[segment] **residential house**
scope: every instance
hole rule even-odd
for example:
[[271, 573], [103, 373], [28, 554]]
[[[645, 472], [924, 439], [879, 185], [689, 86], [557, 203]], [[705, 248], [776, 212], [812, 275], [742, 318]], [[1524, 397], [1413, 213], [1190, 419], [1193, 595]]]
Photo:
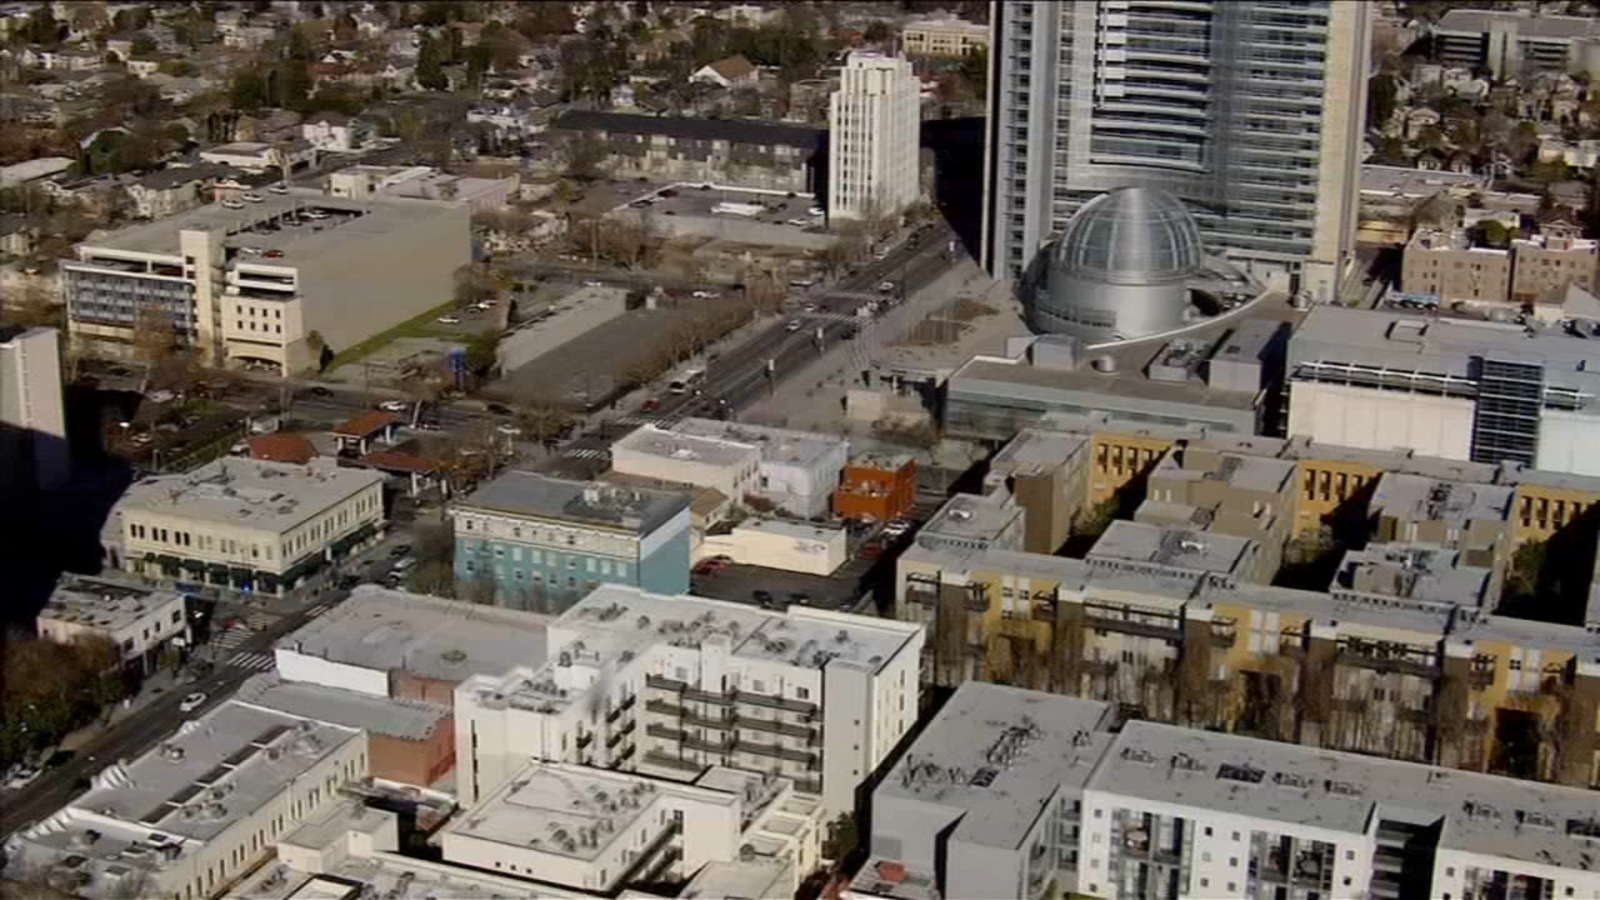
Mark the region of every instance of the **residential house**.
[[0, 215], [0, 257], [25, 257], [32, 253], [36, 245], [39, 233], [38, 226], [30, 222], [27, 217], [21, 214]]
[[369, 138], [371, 129], [364, 121], [334, 111], [326, 111], [317, 114], [303, 122], [301, 128], [302, 137], [313, 147], [322, 152], [352, 152], [361, 148]]
[[258, 50], [276, 38], [279, 29], [271, 25], [262, 24], [241, 26], [223, 36], [223, 42], [225, 46], [236, 49]]
[[185, 168], [169, 168], [139, 177], [126, 187], [134, 206], [133, 215], [139, 218], [159, 219], [178, 214], [213, 201], [212, 191], [219, 181], [240, 178], [244, 172], [226, 165], [204, 164]]
[[759, 72], [755, 65], [743, 56], [735, 56], [714, 62], [700, 68], [691, 75], [691, 82], [714, 84], [725, 89], [753, 86], [759, 81]]

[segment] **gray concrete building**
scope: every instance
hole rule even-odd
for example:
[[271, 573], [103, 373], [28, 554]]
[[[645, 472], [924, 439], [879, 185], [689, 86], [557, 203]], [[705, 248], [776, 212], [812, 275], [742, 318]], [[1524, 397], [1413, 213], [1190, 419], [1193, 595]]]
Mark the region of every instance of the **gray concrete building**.
[[1439, 58], [1444, 62], [1465, 66], [1484, 67], [1497, 79], [1518, 78], [1539, 71], [1571, 72], [1584, 71], [1594, 74], [1600, 70], [1600, 22], [1589, 16], [1544, 15], [1522, 10], [1453, 9], [1447, 12], [1432, 29]]
[[253, 201], [210, 204], [177, 216], [97, 235], [75, 247], [75, 258], [61, 265], [71, 338], [83, 351], [106, 358], [138, 358], [144, 345], [171, 341], [195, 348], [208, 365], [267, 364], [287, 374], [316, 365], [320, 345], [335, 353], [451, 299], [455, 269], [471, 260], [469, 207], [462, 203], [373, 196], [356, 202], [293, 188], [288, 194], [263, 193]]
[[603, 165], [613, 177], [718, 184], [823, 195], [826, 185], [828, 131], [793, 125], [723, 119], [667, 117], [569, 109], [554, 121], [552, 131], [556, 136], [585, 137], [599, 142], [608, 152]]
[[1041, 247], [1094, 195], [1120, 187], [1159, 187], [1184, 201], [1197, 220], [1209, 249], [1223, 253], [1264, 282], [1305, 289], [1319, 299], [1331, 299], [1354, 249], [1371, 5], [1351, 2], [1203, 2], [1131, 6], [1109, 0], [1060, 4], [1007, 1], [993, 4], [983, 260], [996, 277], [1014, 277], [1029, 268]]

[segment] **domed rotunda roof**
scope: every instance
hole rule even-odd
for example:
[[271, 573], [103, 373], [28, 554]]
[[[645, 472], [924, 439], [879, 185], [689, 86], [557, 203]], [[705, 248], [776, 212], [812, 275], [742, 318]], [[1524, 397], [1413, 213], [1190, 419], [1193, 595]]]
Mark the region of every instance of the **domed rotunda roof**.
[[1150, 188], [1130, 187], [1113, 190], [1088, 201], [1071, 219], [1055, 245], [1051, 264], [1052, 274], [1060, 273], [1084, 280], [1118, 284], [1157, 284], [1186, 279], [1201, 269], [1204, 253], [1198, 225], [1181, 201], [1166, 192]]

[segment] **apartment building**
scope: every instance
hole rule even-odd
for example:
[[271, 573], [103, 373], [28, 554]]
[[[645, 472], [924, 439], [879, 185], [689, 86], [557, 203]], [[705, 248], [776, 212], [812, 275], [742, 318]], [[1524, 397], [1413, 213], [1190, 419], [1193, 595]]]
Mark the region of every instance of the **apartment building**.
[[357, 202], [330, 198], [313, 191], [292, 188], [288, 194], [264, 193], [234, 209], [217, 202], [166, 218], [94, 236], [75, 247], [74, 258], [62, 264], [61, 277], [72, 341], [86, 352], [110, 358], [132, 358], [169, 342], [193, 347], [209, 365], [270, 364], [286, 375], [315, 365], [325, 349], [335, 353], [432, 308], [451, 294], [455, 269], [470, 261], [469, 207], [460, 203], [374, 197]]
[[1146, 475], [1145, 501], [1134, 511], [1135, 521], [1156, 525], [1195, 529], [1206, 534], [1248, 539], [1258, 547], [1250, 569], [1237, 574], [1258, 583], [1270, 583], [1281, 566], [1283, 548], [1293, 532], [1294, 491], [1297, 485], [1294, 462], [1255, 455], [1225, 452], [1201, 445], [1170, 449]]
[[1372, 450], [1408, 450], [1420, 455], [1494, 464], [1508, 462], [1548, 471], [1595, 475], [1600, 469], [1583, 450], [1600, 432], [1600, 409], [1592, 399], [1600, 385], [1593, 342], [1552, 328], [1528, 332], [1523, 326], [1324, 306], [1313, 309], [1290, 341], [1286, 374], [1289, 393], [1288, 433], [1318, 442]]
[[1496, 79], [1521, 78], [1538, 70], [1566, 73], [1582, 70], [1592, 70], [1594, 47], [1600, 40], [1600, 30], [1592, 19], [1580, 16], [1551, 15], [1520, 10], [1492, 10], [1458, 9], [1448, 11], [1432, 29], [1440, 60], [1451, 64], [1487, 68]]
[[169, 647], [183, 646], [192, 639], [185, 597], [174, 591], [151, 588], [135, 580], [114, 576], [97, 577], [66, 575], [58, 583], [36, 618], [36, 630], [40, 637], [60, 643], [89, 639], [106, 640], [117, 648], [125, 667], [142, 676], [157, 670], [162, 652]]
[[1117, 726], [1113, 706], [997, 686], [964, 685], [874, 792], [870, 859], [853, 881], [846, 897], [950, 896], [1039, 898], [1066, 895], [1101, 897], [1195, 896], [1212, 898], [1597, 896], [1600, 880], [1592, 865], [1595, 819], [1591, 792], [1140, 721]]
[[714, 766], [790, 778], [801, 792], [820, 796], [830, 816], [853, 808], [855, 788], [872, 773], [918, 717], [923, 630], [919, 625], [794, 606], [781, 613], [685, 595], [665, 596], [619, 585], [603, 585], [549, 624], [550, 655], [542, 666], [521, 667], [501, 677], [471, 677], [456, 688], [458, 794], [470, 805], [496, 792], [530, 758], [595, 766], [684, 781], [696, 779]]
[[503, 208], [520, 188], [520, 177], [514, 175], [504, 178], [482, 178], [453, 175], [430, 166], [390, 166], [356, 165], [330, 173], [328, 177], [328, 191], [331, 196], [358, 200], [379, 196], [465, 203], [473, 213]]
[[581, 136], [600, 142], [607, 149], [606, 169], [615, 178], [643, 177], [654, 181], [701, 183], [826, 195], [828, 156], [826, 130], [739, 120], [666, 117], [569, 109], [555, 120], [551, 129], [556, 135]]
[[1379, 477], [1367, 507], [1374, 526], [1373, 539], [1380, 542], [1428, 543], [1461, 551], [1469, 565], [1495, 567], [1510, 558], [1513, 535], [1511, 516], [1515, 488], [1506, 485], [1480, 484], [1439, 480], [1411, 474], [1390, 472]]
[[1193, 211], [1207, 246], [1222, 252], [1263, 283], [1308, 292], [1317, 300], [1331, 300], [1354, 251], [1372, 9], [1365, 3], [1204, 2], [1187, 6], [1176, 19], [1165, 7], [1128, 7], [1112, 0], [1069, 4], [999, 2], [991, 10], [992, 47], [983, 263], [995, 277], [1015, 278], [1030, 269], [1040, 248], [1094, 196], [1121, 187], [1151, 187], [1172, 193]]
[[271, 857], [274, 842], [322, 810], [347, 805], [339, 786], [367, 776], [367, 737], [362, 731], [228, 701], [133, 760], [110, 761], [87, 790], [66, 807], [14, 833], [7, 843], [7, 878], [34, 878], [69, 885], [68, 892], [92, 900], [111, 900], [118, 897], [171, 897], [193, 900], [214, 896]]
[[330, 562], [381, 539], [385, 523], [382, 473], [314, 461], [305, 466], [227, 457], [185, 474], [147, 477], [130, 486], [113, 508], [107, 528], [108, 566], [148, 577], [211, 585], [219, 588], [281, 594]]
[[1484, 305], [1503, 304], [1511, 294], [1512, 256], [1507, 250], [1473, 245], [1465, 233], [1419, 230], [1406, 245], [1402, 263], [1401, 289], [1408, 294], [1431, 295], [1446, 305], [1457, 303]]
[[1095, 506], [1086, 496], [1089, 481], [1086, 470], [1094, 453], [1091, 436], [1029, 428], [1022, 432], [991, 458], [984, 482], [984, 494], [1003, 489], [1015, 497], [1024, 514], [1024, 549], [1029, 552], [1054, 553], [1071, 537], [1081, 517]]
[[909, 57], [961, 58], [975, 51], [988, 51], [990, 37], [989, 26], [955, 18], [920, 18], [902, 25], [900, 36], [900, 49]]
[[921, 83], [906, 58], [873, 52], [851, 51], [839, 75], [840, 86], [829, 98], [829, 171], [827, 211], [830, 221], [894, 219], [921, 196], [920, 173]]
[[1600, 241], [1565, 235], [1541, 234], [1512, 241], [1513, 272], [1510, 299], [1513, 304], [1533, 304], [1574, 285], [1592, 293], [1596, 288], [1597, 269], [1600, 265]]
[[449, 512], [455, 524], [455, 563], [457, 584], [466, 588], [477, 585], [498, 605], [549, 612], [562, 612], [602, 584], [635, 585], [658, 593], [688, 590], [691, 546], [689, 496], [685, 493], [612, 484], [571, 481], [523, 471], [509, 471], [454, 504]]

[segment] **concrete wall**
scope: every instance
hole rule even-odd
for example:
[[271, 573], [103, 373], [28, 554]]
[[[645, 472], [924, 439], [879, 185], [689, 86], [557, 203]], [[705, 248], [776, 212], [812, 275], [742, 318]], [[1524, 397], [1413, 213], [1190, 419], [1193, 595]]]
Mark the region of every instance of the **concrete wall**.
[[700, 558], [724, 553], [739, 563], [824, 576], [829, 575], [843, 565], [847, 558], [846, 536], [842, 528], [819, 536], [815, 539], [787, 535], [751, 528], [735, 528], [730, 534], [707, 536], [695, 553]]
[[447, 716], [444, 723], [425, 739], [413, 740], [374, 734], [369, 736], [370, 769], [373, 776], [404, 784], [426, 787], [434, 783], [454, 768], [455, 753], [453, 728], [447, 726], [450, 720]]
[[503, 372], [515, 370], [626, 313], [626, 291], [615, 288], [585, 288], [565, 298], [557, 304], [558, 314], [544, 321], [526, 325], [504, 336], [497, 348], [497, 362]]
[[[455, 269], [471, 261], [470, 210], [466, 205], [444, 205], [416, 200], [420, 213], [412, 226], [363, 237], [351, 234], [341, 235], [341, 251], [298, 264], [306, 331], [317, 331], [335, 353], [452, 299]], [[360, 226], [349, 224], [340, 227], [352, 230]]]
[[1289, 436], [1308, 436], [1315, 442], [1376, 450], [1409, 449], [1419, 454], [1458, 460], [1470, 460], [1475, 407], [1472, 400], [1371, 390], [1364, 388], [1296, 381], [1290, 391]]

